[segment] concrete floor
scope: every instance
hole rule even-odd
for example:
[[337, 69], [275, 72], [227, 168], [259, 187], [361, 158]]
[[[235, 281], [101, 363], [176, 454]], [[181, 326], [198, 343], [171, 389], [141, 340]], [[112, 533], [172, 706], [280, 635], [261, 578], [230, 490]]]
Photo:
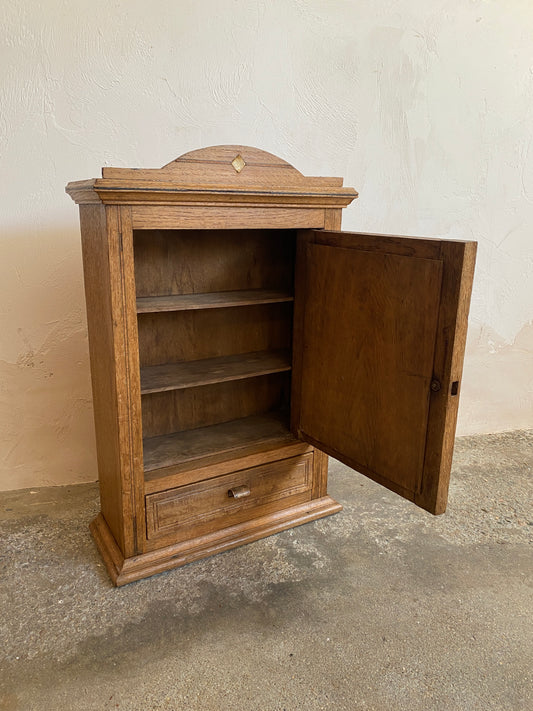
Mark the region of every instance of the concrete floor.
[[376, 710], [441, 711], [533, 710], [532, 481], [533, 431], [458, 439], [448, 513], [435, 519], [336, 462], [331, 462], [331, 494], [345, 505], [341, 514], [119, 589], [112, 588], [86, 528], [98, 505], [96, 484], [4, 493], [0, 509], [0, 710], [131, 710], [170, 709], [212, 711]]

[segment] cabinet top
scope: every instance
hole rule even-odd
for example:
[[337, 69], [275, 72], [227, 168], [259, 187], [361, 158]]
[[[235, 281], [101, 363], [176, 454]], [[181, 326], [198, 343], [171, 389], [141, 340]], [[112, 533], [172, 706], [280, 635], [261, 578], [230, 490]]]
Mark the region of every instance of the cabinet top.
[[306, 177], [288, 163], [274, 155], [256, 148], [238, 145], [224, 145], [200, 149], [186, 153], [158, 169], [103, 167], [102, 178], [67, 183], [66, 191], [76, 203], [133, 204], [185, 204], [248, 205], [299, 207], [346, 207], [358, 194], [353, 188], [343, 187], [343, 178]]

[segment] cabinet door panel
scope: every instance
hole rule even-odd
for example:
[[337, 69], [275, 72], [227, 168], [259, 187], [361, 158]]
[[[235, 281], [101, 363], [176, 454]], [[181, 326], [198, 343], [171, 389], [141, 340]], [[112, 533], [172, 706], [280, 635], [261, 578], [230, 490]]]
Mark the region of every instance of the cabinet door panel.
[[445, 510], [475, 249], [472, 243], [335, 232], [309, 231], [300, 235], [299, 258], [306, 262], [297, 268], [304, 277], [295, 298], [304, 300], [300, 310], [304, 317], [294, 345], [294, 391], [297, 395], [295, 426], [300, 437], [434, 514]]

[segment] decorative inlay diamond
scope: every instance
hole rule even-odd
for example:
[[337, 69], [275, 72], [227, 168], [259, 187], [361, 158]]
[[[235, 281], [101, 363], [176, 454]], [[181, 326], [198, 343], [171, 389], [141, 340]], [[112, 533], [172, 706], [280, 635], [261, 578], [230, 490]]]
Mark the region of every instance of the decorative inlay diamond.
[[245, 166], [246, 164], [244, 160], [240, 154], [239, 154], [233, 159], [232, 163], [231, 163], [236, 172], [240, 173]]

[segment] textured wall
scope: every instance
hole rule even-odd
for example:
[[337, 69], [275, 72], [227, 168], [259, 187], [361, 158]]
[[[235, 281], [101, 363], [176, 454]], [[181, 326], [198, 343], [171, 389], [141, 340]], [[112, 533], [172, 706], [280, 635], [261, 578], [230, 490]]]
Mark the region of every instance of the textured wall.
[[102, 165], [158, 167], [185, 151], [204, 146], [232, 142], [254, 145], [278, 154], [308, 175], [341, 175], [360, 192], [360, 199], [345, 212], [344, 228], [472, 239], [480, 243], [459, 429], [462, 434], [533, 426], [533, 7], [530, 0], [350, 0], [203, 0], [160, 0], [150, 4], [136, 0], [65, 1], [3, 0], [0, 11], [3, 40], [0, 59], [0, 156], [2, 205], [0, 230], [0, 489], [94, 480], [96, 472], [77, 209], [63, 191], [66, 181], [97, 176]]

